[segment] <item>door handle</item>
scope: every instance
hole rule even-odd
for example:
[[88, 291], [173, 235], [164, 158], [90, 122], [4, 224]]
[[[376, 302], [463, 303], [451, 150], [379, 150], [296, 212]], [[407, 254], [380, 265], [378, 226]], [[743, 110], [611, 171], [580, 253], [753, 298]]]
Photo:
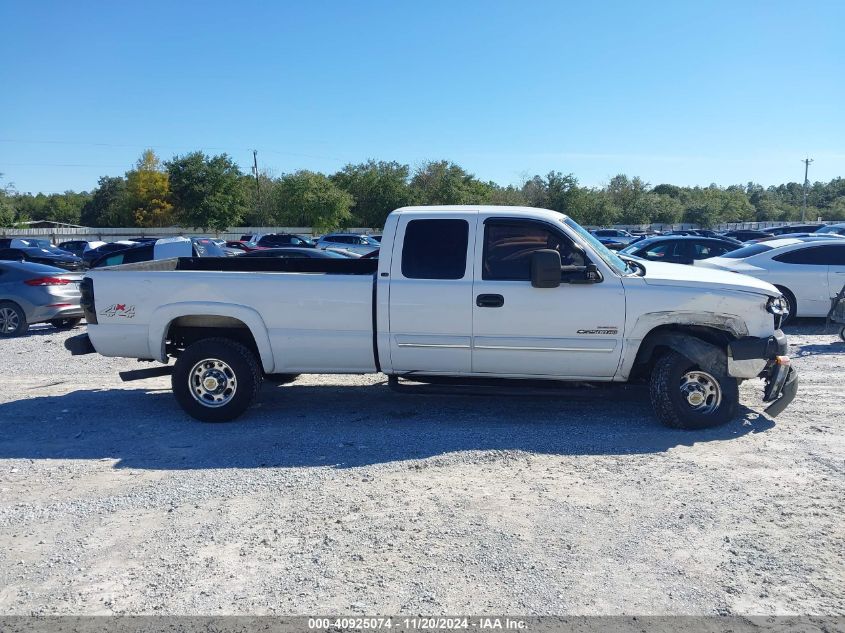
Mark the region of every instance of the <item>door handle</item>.
[[502, 307], [504, 304], [504, 296], [497, 294], [481, 294], [477, 296], [476, 303], [477, 307]]

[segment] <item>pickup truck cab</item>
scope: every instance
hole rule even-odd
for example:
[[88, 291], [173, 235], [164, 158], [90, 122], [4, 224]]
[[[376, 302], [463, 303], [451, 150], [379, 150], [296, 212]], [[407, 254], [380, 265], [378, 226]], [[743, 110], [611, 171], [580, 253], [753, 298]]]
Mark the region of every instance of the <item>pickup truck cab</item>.
[[71, 351], [167, 362], [173, 357], [172, 386], [178, 402], [190, 415], [205, 421], [229, 421], [247, 410], [263, 380], [305, 373], [386, 373], [395, 386], [401, 378], [430, 383], [450, 377], [490, 384], [499, 381], [648, 381], [656, 416], [670, 427], [701, 428], [732, 419], [738, 404], [738, 382], [762, 377], [769, 414], [776, 415], [794, 398], [798, 378], [786, 355], [786, 339], [777, 327], [783, 307], [780, 292], [768, 283], [738, 274], [679, 265], [620, 258], [569, 217], [554, 211], [525, 207], [445, 206], [400, 208], [388, 217], [378, 259], [321, 260], [253, 258], [184, 258], [91, 270], [82, 285], [82, 305], [88, 320], [88, 334], [66, 343]]

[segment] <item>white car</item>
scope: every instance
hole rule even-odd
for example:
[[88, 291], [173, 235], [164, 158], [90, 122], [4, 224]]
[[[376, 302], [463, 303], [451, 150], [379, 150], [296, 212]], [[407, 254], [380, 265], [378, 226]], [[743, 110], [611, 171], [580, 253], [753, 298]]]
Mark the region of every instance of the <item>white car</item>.
[[838, 223], [824, 226], [818, 229], [814, 234], [821, 235], [836, 235], [845, 236], [845, 223]]
[[822, 317], [827, 315], [831, 305], [831, 300], [845, 284], [845, 243], [839, 237], [827, 239], [777, 239], [752, 244], [718, 257], [699, 261], [696, 266], [722, 269], [755, 277], [771, 283], [781, 291], [789, 307], [785, 321], [794, 316], [811, 317]]

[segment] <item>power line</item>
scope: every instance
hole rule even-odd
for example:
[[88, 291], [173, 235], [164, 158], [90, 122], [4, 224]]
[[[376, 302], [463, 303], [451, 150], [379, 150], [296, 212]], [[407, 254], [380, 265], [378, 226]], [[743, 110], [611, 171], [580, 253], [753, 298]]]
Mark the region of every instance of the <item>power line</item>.
[[[152, 148], [174, 151], [208, 150], [223, 151], [251, 152], [255, 148], [247, 148], [228, 146], [210, 146], [204, 145], [199, 147], [193, 146], [178, 146], [144, 143], [131, 144], [57, 140], [36, 140], [0, 138], [0, 143], [17, 144], [39, 144], [119, 148], [141, 149]], [[285, 156], [345, 162], [345, 159], [333, 156], [305, 153], [290, 152], [267, 149], [261, 149], [262, 152]]]

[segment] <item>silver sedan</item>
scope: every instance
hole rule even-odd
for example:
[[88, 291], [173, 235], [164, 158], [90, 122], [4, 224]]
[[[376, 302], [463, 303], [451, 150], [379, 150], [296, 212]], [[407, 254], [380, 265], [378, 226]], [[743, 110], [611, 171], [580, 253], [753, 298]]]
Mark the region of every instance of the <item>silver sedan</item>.
[[80, 304], [80, 283], [83, 277], [83, 273], [72, 273], [56, 267], [25, 262], [0, 261], [0, 337], [18, 336], [25, 333], [31, 324], [47, 322], [57, 328], [64, 329], [75, 327], [81, 320], [83, 314]]

